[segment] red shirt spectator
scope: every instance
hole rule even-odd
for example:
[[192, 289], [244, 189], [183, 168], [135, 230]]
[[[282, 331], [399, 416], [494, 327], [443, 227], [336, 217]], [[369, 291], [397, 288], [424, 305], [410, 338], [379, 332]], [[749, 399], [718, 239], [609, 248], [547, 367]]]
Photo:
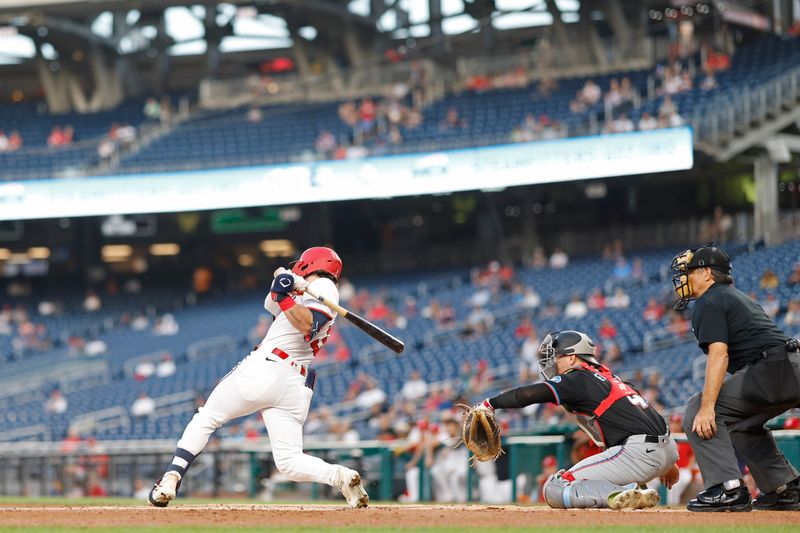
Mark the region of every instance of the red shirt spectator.
[[601, 323], [599, 330], [599, 338], [608, 340], [616, 338], [617, 334], [617, 330], [615, 326], [606, 318], [604, 318]]
[[664, 313], [664, 308], [657, 302], [656, 298], [650, 298], [646, 307], [643, 312], [643, 319], [651, 323], [657, 322], [663, 317]]
[[600, 290], [596, 290], [592, 292], [587, 300], [587, 306], [591, 309], [596, 310], [600, 310], [605, 309], [606, 305], [605, 296]]
[[51, 130], [47, 140], [48, 146], [52, 147], [56, 146], [60, 146], [65, 144], [65, 137], [60, 127], [56, 126]]
[[23, 144], [22, 135], [17, 131], [12, 131], [8, 137], [8, 141], [7, 150], [9, 151], [13, 151], [17, 150], [21, 148]]
[[367, 314], [367, 319], [375, 321], [376, 320], [384, 320], [390, 315], [390, 310], [382, 299], [378, 299], [375, 303], [370, 309]]
[[375, 120], [376, 110], [375, 105], [371, 98], [367, 98], [362, 101], [359, 110], [359, 114], [362, 122], [371, 122]]

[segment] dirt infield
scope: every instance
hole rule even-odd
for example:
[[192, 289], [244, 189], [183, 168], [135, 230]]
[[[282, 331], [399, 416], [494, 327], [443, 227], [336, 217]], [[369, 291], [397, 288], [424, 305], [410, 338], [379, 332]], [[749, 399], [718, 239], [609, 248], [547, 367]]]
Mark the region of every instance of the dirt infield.
[[16, 505], [0, 506], [0, 523], [4, 526], [66, 526], [70, 527], [131, 526], [149, 526], [156, 522], [161, 526], [263, 526], [326, 527], [345, 526], [386, 528], [391, 527], [411, 528], [468, 526], [472, 528], [489, 527], [515, 527], [583, 525], [612, 526], [618, 525], [687, 527], [692, 526], [800, 526], [800, 512], [711, 513], [707, 514], [690, 513], [684, 510], [663, 508], [633, 511], [589, 510], [556, 510], [539, 506], [500, 506], [466, 505], [441, 506], [429, 505], [376, 505], [360, 510], [328, 505], [219, 505], [180, 505], [168, 508], [105, 506], [100, 507], [68, 506], [41, 507]]

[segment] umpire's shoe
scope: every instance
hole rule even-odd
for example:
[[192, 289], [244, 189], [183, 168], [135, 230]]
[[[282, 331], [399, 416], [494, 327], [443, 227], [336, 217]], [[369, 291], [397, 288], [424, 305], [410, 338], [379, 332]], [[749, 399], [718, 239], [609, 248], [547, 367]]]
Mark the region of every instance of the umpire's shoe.
[[800, 478], [795, 479], [784, 486], [771, 492], [760, 494], [753, 502], [754, 509], [759, 510], [790, 511], [795, 511], [800, 510]]
[[751, 512], [753, 508], [749, 491], [742, 480], [738, 480], [738, 486], [726, 490], [723, 484], [715, 485], [706, 490], [699, 493], [696, 498], [691, 500], [687, 506], [687, 510], [695, 512]]

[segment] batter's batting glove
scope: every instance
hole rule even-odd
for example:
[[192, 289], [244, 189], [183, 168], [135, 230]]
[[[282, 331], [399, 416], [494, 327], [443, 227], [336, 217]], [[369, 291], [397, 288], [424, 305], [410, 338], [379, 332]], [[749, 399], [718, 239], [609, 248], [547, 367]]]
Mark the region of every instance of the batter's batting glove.
[[270, 290], [277, 295], [287, 295], [293, 290], [294, 286], [294, 279], [292, 275], [283, 273], [285, 274], [280, 274], [274, 279]]

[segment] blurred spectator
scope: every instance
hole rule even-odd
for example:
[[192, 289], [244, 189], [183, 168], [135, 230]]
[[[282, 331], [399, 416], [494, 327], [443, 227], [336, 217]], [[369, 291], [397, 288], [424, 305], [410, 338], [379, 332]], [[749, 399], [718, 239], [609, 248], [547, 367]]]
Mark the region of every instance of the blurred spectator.
[[367, 97], [363, 99], [358, 109], [359, 125], [360, 134], [365, 138], [369, 137], [374, 133], [376, 126], [377, 109], [375, 103], [372, 98]]
[[171, 103], [168, 95], [163, 95], [160, 102], [160, 122], [163, 124], [169, 124], [172, 119], [172, 112]]
[[594, 288], [587, 299], [587, 307], [591, 310], [601, 310], [605, 309], [606, 305], [606, 299], [603, 293], [599, 288]]
[[495, 322], [495, 317], [490, 311], [482, 307], [474, 306], [472, 310], [467, 317], [465, 321], [464, 335], [474, 335], [472, 334], [482, 335], [489, 331], [493, 326]]
[[644, 284], [647, 280], [647, 275], [644, 268], [641, 258], [636, 257], [638, 258], [634, 258], [632, 265], [631, 278], [633, 281], [639, 284]]
[[174, 361], [171, 355], [167, 353], [163, 353], [161, 357], [160, 361], [156, 369], [156, 377], [163, 378], [171, 376], [175, 374], [177, 369]]
[[21, 135], [17, 130], [12, 130], [8, 138], [7, 150], [11, 152], [18, 150], [23, 147], [23, 140]]
[[49, 134], [47, 139], [47, 143], [49, 147], [54, 147], [61, 146], [66, 144], [66, 138], [62, 130], [59, 126], [54, 126]]
[[614, 268], [612, 269], [611, 278], [612, 282], [619, 283], [628, 281], [632, 274], [632, 267], [628, 261], [623, 257], [618, 257], [615, 264]]
[[537, 246], [534, 250], [531, 260], [531, 265], [534, 269], [538, 269], [545, 268], [548, 264], [546, 256], [542, 247]]
[[[684, 502], [683, 494], [691, 483], [694, 477], [695, 457], [692, 449], [688, 442], [684, 441], [677, 441], [679, 457], [676, 463], [679, 469], [679, 480], [667, 493], [667, 505], [678, 505]], [[670, 416], [669, 425], [670, 432], [674, 435], [683, 433], [682, 424], [682, 417], [678, 414], [674, 414]]]
[[530, 286], [526, 286], [523, 293], [522, 297], [519, 303], [519, 307], [526, 309], [536, 309], [540, 305], [541, 301], [540, 295], [536, 292], [534, 288]]
[[630, 298], [629, 296], [622, 287], [616, 287], [612, 296], [606, 299], [606, 304], [608, 308], [617, 309], [622, 309], [630, 307]]
[[659, 303], [655, 297], [650, 297], [642, 315], [644, 320], [648, 322], [653, 323], [660, 321], [664, 314], [664, 307]]
[[638, 129], [642, 131], [655, 130], [658, 126], [658, 121], [647, 112], [643, 112], [638, 123]]
[[621, 350], [619, 346], [616, 342], [606, 342], [602, 344], [606, 351], [601, 353], [601, 362], [606, 366], [612, 367], [614, 363], [618, 361], [622, 358], [622, 354]]
[[659, 109], [659, 115], [670, 115], [678, 112], [678, 108], [674, 103], [670, 95], [668, 94], [664, 96], [664, 97], [661, 105]]
[[780, 281], [778, 277], [773, 270], [767, 268], [762, 275], [759, 282], [759, 287], [762, 289], [769, 289], [767, 290], [776, 289], [780, 285]]
[[161, 116], [161, 106], [157, 99], [153, 97], [147, 97], [143, 110], [143, 113], [146, 118], [150, 120], [160, 120]]
[[129, 148], [135, 140], [137, 135], [136, 129], [128, 123], [123, 123], [117, 128], [115, 140], [118, 141], [122, 148]]
[[426, 381], [422, 379], [419, 370], [415, 370], [411, 372], [408, 380], [404, 384], [400, 392], [401, 397], [406, 400], [415, 401], [425, 396], [428, 392], [428, 385]]
[[359, 393], [355, 399], [355, 402], [358, 407], [362, 409], [368, 410], [377, 405], [383, 404], [387, 398], [386, 393], [380, 388], [375, 380], [365, 374], [361, 374], [360, 380], [363, 385], [363, 390]]
[[598, 332], [599, 338], [605, 340], [615, 339], [617, 336], [617, 329], [610, 320], [605, 316], [601, 321]]
[[452, 412], [446, 411], [442, 419], [442, 425], [438, 434], [438, 441], [430, 449], [433, 456], [430, 462], [430, 469], [433, 497], [436, 502], [466, 502], [467, 493], [466, 486], [468, 453], [464, 446], [457, 446], [461, 439], [461, 426], [458, 419]]
[[538, 380], [540, 375], [540, 370], [538, 352], [540, 341], [538, 334], [535, 327], [521, 345], [519, 353], [520, 361], [519, 374], [519, 378], [522, 383], [530, 383]]
[[615, 116], [614, 110], [622, 103], [622, 98], [619, 86], [619, 81], [615, 78], [611, 78], [609, 84], [609, 89], [604, 96], [604, 100], [606, 108], [609, 112], [609, 118]]
[[669, 325], [667, 326], [671, 333], [678, 337], [684, 337], [689, 333], [690, 327], [690, 322], [682, 316], [679, 312], [672, 310], [670, 312]]
[[580, 93], [580, 100], [587, 106], [592, 106], [598, 102], [602, 96], [602, 89], [591, 79], [587, 79]]
[[178, 323], [171, 313], [166, 313], [161, 317], [156, 319], [153, 328], [153, 334], [159, 336], [172, 336], [177, 334], [180, 328]]
[[465, 119], [461, 118], [459, 113], [457, 109], [452, 107], [447, 110], [445, 119], [440, 125], [440, 129], [444, 130], [453, 129], [462, 129], [470, 127], [468, 123]]
[[102, 339], [96, 338], [89, 341], [85, 343], [84, 351], [85, 355], [92, 357], [103, 354], [107, 352], [108, 348], [107, 344]]
[[350, 302], [355, 295], [355, 289], [352, 283], [346, 278], [341, 278], [339, 285], [339, 293], [340, 301], [344, 303]]
[[543, 504], [545, 501], [543, 489], [544, 484], [550, 476], [556, 473], [558, 469], [557, 457], [553, 455], [548, 455], [542, 459], [540, 472], [535, 479], [534, 492], [532, 499]]
[[569, 257], [560, 247], [556, 247], [554, 251], [550, 258], [549, 263], [551, 268], [556, 269], [561, 269], [567, 266], [569, 262]]
[[631, 132], [635, 130], [635, 125], [631, 119], [626, 114], [622, 113], [614, 120], [606, 122], [605, 133], [620, 133]]
[[551, 300], [547, 300], [544, 305], [540, 312], [540, 318], [551, 318], [559, 316], [561, 314], [561, 310], [555, 302]]
[[144, 314], [138, 313], [132, 319], [130, 323], [131, 330], [139, 331], [143, 331], [147, 328], [149, 324], [149, 320], [147, 318]]
[[588, 313], [588, 308], [586, 304], [582, 301], [578, 295], [574, 295], [571, 300], [566, 306], [564, 310], [564, 318], [575, 318], [577, 319], [582, 318]]
[[4, 152], [8, 150], [9, 144], [9, 139], [8, 137], [2, 129], [0, 129], [0, 152]]
[[102, 162], [109, 162], [116, 151], [116, 146], [115, 142], [108, 138], [104, 136], [101, 140], [97, 148], [97, 152], [98, 156]]
[[760, 302], [761, 305], [766, 314], [773, 320], [776, 318], [778, 313], [780, 309], [780, 302], [773, 293], [768, 293], [765, 299]]
[[150, 358], [146, 358], [141, 360], [135, 365], [134, 370], [134, 380], [141, 381], [146, 379], [155, 374], [156, 370], [156, 365]]
[[261, 109], [256, 106], [251, 106], [247, 113], [246, 118], [247, 122], [252, 123], [260, 123], [263, 119], [263, 113]]
[[700, 85], [701, 90], [706, 91], [714, 89], [718, 86], [714, 73], [711, 69], [707, 69], [704, 77]]
[[800, 300], [794, 299], [789, 302], [787, 311], [782, 320], [783, 325], [787, 326], [795, 326], [800, 325]]
[[86, 294], [83, 304], [83, 309], [88, 312], [94, 312], [99, 310], [102, 306], [101, 300], [97, 294], [89, 289]]
[[533, 333], [535, 333], [535, 328], [532, 323], [530, 316], [525, 315], [517, 326], [514, 331], [514, 337], [517, 339], [521, 339], [525, 338], [529, 336]]
[[793, 269], [786, 282], [786, 285], [792, 287], [800, 285], [800, 262], [796, 262], [793, 267]]
[[570, 101], [569, 106], [570, 112], [574, 114], [579, 114], [584, 112], [587, 110], [587, 106], [583, 98], [581, 90], [577, 90], [575, 99]]
[[132, 404], [130, 410], [132, 416], [139, 418], [152, 416], [155, 412], [156, 404], [154, 399], [148, 396], [146, 392], [141, 392], [136, 400]]
[[334, 136], [329, 130], [322, 130], [319, 134], [315, 142], [315, 150], [319, 156], [325, 159], [332, 159], [335, 150], [337, 146], [336, 138]]
[[68, 409], [68, 401], [63, 395], [60, 390], [56, 389], [51, 392], [50, 398], [44, 403], [44, 409], [47, 413], [56, 414], [63, 414]]

